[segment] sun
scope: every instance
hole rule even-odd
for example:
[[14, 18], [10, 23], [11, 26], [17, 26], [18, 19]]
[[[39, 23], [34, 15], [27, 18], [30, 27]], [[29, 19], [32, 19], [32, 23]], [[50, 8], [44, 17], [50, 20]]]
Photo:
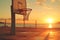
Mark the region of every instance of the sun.
[[47, 18], [46, 21], [48, 24], [48, 28], [52, 28], [53, 19], [51, 18]]
[[46, 23], [50, 23], [48, 24], [53, 23], [53, 19], [52, 18], [48, 18], [46, 21], [48, 22]]

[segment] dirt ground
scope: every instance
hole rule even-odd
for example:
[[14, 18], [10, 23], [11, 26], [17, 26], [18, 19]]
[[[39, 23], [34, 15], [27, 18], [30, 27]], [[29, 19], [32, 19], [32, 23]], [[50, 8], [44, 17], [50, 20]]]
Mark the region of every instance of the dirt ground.
[[[5, 28], [3, 27], [0, 28], [0, 40], [37, 40], [36, 37], [38, 37], [39, 40], [41, 40], [39, 38], [40, 37], [41, 39], [43, 40], [43, 38], [45, 38], [47, 34], [48, 35], [49, 30], [52, 30], [52, 29], [45, 29], [45, 28], [19, 28], [19, 27], [16, 27], [16, 32], [15, 35], [11, 35], [10, 30], [12, 29], [8, 27]], [[60, 29], [53, 29], [53, 31], [60, 31]], [[42, 36], [40, 37], [40, 36]], [[42, 38], [41, 38], [42, 37]]]

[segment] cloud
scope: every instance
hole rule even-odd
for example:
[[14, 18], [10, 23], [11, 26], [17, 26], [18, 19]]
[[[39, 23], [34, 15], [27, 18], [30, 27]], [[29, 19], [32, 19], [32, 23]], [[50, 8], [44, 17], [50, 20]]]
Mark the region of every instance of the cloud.
[[37, 0], [35, 3], [38, 5], [44, 5], [46, 1], [47, 0]]
[[[47, 0], [38, 0], [34, 3], [37, 5], [43, 6], [41, 7], [44, 9], [50, 10], [54, 8], [46, 4]], [[52, 2], [53, 2], [53, 0], [49, 0]]]
[[57, 0], [59, 1], [60, 1], [60, 0]]
[[51, 0], [52, 3], [56, 2], [56, 0]]
[[45, 6], [43, 6], [44, 9], [48, 9], [49, 10], [53, 9], [53, 7]]

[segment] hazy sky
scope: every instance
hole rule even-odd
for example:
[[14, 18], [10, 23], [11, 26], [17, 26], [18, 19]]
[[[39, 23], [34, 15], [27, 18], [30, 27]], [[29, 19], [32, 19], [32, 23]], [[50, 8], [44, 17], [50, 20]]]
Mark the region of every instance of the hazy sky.
[[[51, 18], [55, 20], [56, 21], [60, 21], [60, 0], [27, 0], [27, 6], [30, 8], [32, 8], [32, 11], [29, 18], [30, 19], [41, 20], [39, 21], [44, 20], [48, 18]], [[10, 18], [11, 14], [10, 10], [12, 10], [10, 8], [11, 4], [11, 0], [0, 0], [0, 18]], [[16, 15], [16, 18], [22, 18], [24, 16], [20, 15]]]

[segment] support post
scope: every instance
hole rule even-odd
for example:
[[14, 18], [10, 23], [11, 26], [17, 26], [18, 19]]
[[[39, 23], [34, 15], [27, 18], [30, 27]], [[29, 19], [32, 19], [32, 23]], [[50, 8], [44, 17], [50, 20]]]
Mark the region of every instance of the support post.
[[24, 27], [25, 29], [25, 15], [23, 15]]
[[37, 28], [37, 20], [35, 20], [35, 28]]
[[13, 11], [13, 0], [12, 1], [11, 12], [11, 34], [14, 35], [15, 35], [15, 13]]
[[6, 18], [5, 21], [5, 25], [4, 25], [6, 28]]
[[14, 35], [15, 35], [15, 13], [13, 13], [13, 7], [11, 5], [11, 34]]

